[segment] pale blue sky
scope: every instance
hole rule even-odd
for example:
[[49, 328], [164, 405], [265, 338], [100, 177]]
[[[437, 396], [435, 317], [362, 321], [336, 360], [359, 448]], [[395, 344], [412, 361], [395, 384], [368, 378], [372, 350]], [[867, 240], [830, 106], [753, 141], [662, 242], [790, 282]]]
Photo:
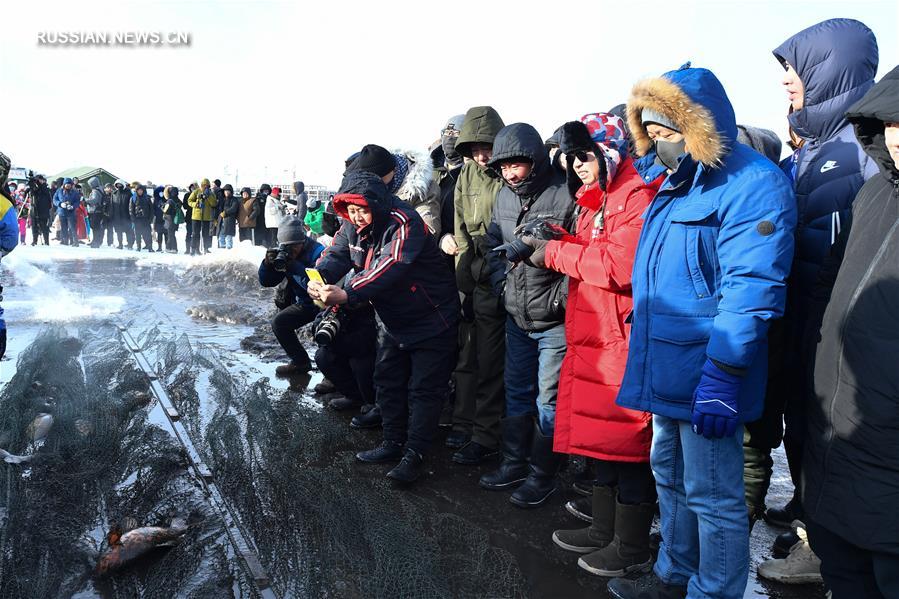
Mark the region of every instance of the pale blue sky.
[[[81, 164], [100, 165], [125, 178], [184, 184], [204, 176], [232, 182], [238, 168], [241, 185], [289, 179], [294, 171], [309, 184], [338, 184], [344, 158], [367, 142], [392, 147], [425, 147], [435, 139], [446, 118], [479, 103], [495, 105], [506, 122], [529, 121], [546, 137], [562, 122], [624, 102], [634, 81], [672, 69], [687, 61], [714, 70], [728, 91], [740, 122], [770, 128], [785, 138], [787, 103], [780, 82], [782, 70], [770, 51], [793, 33], [826, 18], [851, 17], [865, 22], [876, 34], [880, 47], [880, 76], [898, 63], [899, 1], [766, 1], [628, 2], [603, 0], [403, 2], [96, 1], [58, 2], [31, 0], [7, 4], [0, 47], [0, 71], [3, 81], [4, 135], [0, 149], [20, 164], [50, 173]], [[194, 41], [190, 48], [50, 48], [37, 46], [38, 31], [133, 31], [190, 31]]]

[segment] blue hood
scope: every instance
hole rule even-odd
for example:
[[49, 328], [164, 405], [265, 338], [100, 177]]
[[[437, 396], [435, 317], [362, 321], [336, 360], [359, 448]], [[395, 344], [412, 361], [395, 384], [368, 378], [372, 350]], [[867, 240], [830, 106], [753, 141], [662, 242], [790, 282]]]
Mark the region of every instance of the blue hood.
[[830, 19], [812, 26], [794, 35], [773, 51], [774, 55], [782, 64], [789, 63], [796, 71], [805, 88], [804, 108], [791, 114], [789, 118], [790, 125], [797, 134], [806, 139], [826, 139], [846, 124], [845, 111], [872, 87], [878, 66], [879, 57], [876, 39], [872, 31], [860, 21], [849, 19]]
[[705, 107], [710, 111], [714, 119], [716, 129], [721, 137], [732, 146], [738, 133], [734, 110], [730, 101], [721, 83], [713, 73], [707, 69], [687, 67], [668, 72], [662, 75], [672, 81], [685, 92], [692, 101]]

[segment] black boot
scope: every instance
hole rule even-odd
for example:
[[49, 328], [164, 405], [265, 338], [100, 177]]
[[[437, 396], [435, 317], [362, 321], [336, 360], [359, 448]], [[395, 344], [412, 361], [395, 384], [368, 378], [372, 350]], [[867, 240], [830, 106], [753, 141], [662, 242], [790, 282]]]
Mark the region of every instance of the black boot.
[[765, 513], [764, 518], [767, 523], [773, 526], [790, 529], [793, 521], [798, 519], [802, 520], [803, 515], [800, 501], [794, 493], [794, 497], [782, 508], [768, 508]]
[[624, 576], [633, 572], [647, 572], [652, 566], [652, 555], [649, 548], [649, 535], [654, 513], [654, 503], [627, 505], [616, 502], [615, 512], [614, 539], [605, 547], [582, 557], [577, 561], [580, 567], [595, 575], [607, 577]]
[[685, 599], [687, 595], [687, 590], [686, 586], [669, 585], [663, 582], [654, 572], [650, 573], [634, 580], [625, 578], [614, 578], [608, 582], [609, 595], [614, 599]]
[[471, 439], [471, 434], [463, 431], [452, 430], [447, 436], [445, 442], [445, 446], [452, 449], [459, 449], [466, 445]]
[[502, 462], [497, 470], [481, 476], [479, 483], [482, 488], [490, 490], [504, 490], [515, 486], [521, 483], [527, 478], [529, 471], [529, 458], [532, 433], [534, 426], [532, 416], [524, 416], [505, 417], [501, 422], [501, 440]]
[[[353, 417], [350, 423], [351, 428], [360, 429], [376, 428], [381, 426], [381, 417], [380, 410], [376, 405], [367, 410]], [[364, 410], [364, 405], [362, 409]]]
[[611, 543], [615, 535], [616, 497], [616, 491], [613, 487], [601, 486], [594, 486], [591, 499], [581, 498], [592, 503], [590, 511], [596, 516], [591, 519], [591, 525], [585, 528], [570, 530], [558, 530], [553, 533], [552, 540], [563, 549], [578, 553], [590, 553], [603, 548]]
[[384, 440], [376, 447], [370, 450], [358, 452], [355, 457], [358, 461], [366, 463], [379, 463], [392, 462], [400, 459], [403, 455], [403, 444], [397, 442]]
[[337, 411], [344, 411], [361, 407], [362, 403], [361, 399], [342, 396], [333, 397], [327, 404], [330, 409]]
[[587, 523], [592, 523], [593, 519], [592, 505], [592, 501], [591, 497], [578, 497], [565, 503], [565, 509], [573, 516]]
[[792, 529], [777, 536], [773, 543], [772, 552], [774, 559], [786, 559], [786, 558], [798, 544], [801, 544], [802, 540], [796, 532]]
[[409, 448], [405, 452], [399, 464], [387, 473], [387, 477], [399, 483], [405, 484], [409, 484], [416, 481], [420, 477], [423, 467], [423, 456], [413, 449]]
[[522, 508], [532, 508], [539, 507], [556, 491], [557, 483], [557, 475], [565, 455], [553, 452], [553, 437], [544, 435], [535, 421], [533, 427], [533, 440], [530, 465], [530, 471], [524, 483], [516, 489], [510, 498], [511, 503]]

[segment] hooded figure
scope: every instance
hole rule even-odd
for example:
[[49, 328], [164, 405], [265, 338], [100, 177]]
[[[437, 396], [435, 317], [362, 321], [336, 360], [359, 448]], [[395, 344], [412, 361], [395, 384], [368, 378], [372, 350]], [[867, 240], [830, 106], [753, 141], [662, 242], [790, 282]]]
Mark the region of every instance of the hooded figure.
[[292, 185], [294, 191], [295, 197], [294, 199], [297, 206], [297, 217], [301, 220], [305, 219], [307, 208], [308, 196], [303, 181], [295, 181]]
[[210, 224], [217, 212], [218, 198], [212, 189], [208, 179], [204, 177], [188, 198], [188, 204], [192, 210], [191, 256], [200, 253], [201, 241], [203, 253], [209, 253], [211, 249], [211, 241]]
[[[506, 416], [527, 417], [528, 434], [532, 432], [530, 470], [525, 481], [513, 493], [509, 501], [520, 507], [529, 508], [542, 505], [555, 490], [557, 473], [561, 463], [561, 455], [552, 451], [556, 400], [560, 368], [566, 349], [564, 320], [568, 284], [564, 274], [521, 263], [509, 268], [500, 247], [516, 241], [519, 227], [541, 223], [553, 228], [568, 231], [573, 228], [575, 204], [566, 187], [563, 174], [551, 165], [548, 152], [539, 133], [529, 124], [515, 123], [501, 129], [493, 142], [493, 154], [488, 166], [498, 173], [506, 162], [530, 164], [529, 173], [520, 181], [512, 183], [505, 179], [503, 188], [497, 193], [486, 238], [487, 256], [492, 287], [497, 296], [503, 298], [507, 315], [505, 380]], [[495, 488], [494, 477], [502, 478], [508, 470], [506, 462], [498, 470], [481, 478], [482, 487]], [[520, 438], [529, 438], [523, 430]], [[530, 416], [537, 416], [532, 425]]]
[[[663, 589], [671, 586], [695, 596], [742, 597], [749, 571], [748, 521], [743, 482], [742, 424], [758, 419], [763, 411], [767, 364], [767, 332], [769, 321], [782, 316], [796, 221], [795, 204], [789, 182], [777, 166], [736, 139], [737, 129], [733, 108], [721, 83], [710, 70], [685, 67], [636, 84], [626, 107], [637, 154], [644, 155], [654, 146], [659, 157], [672, 170], [646, 212], [632, 275], [633, 307], [628, 361], [617, 401], [620, 406], [654, 413], [652, 467], [657, 476], [663, 539], [654, 573], [636, 581], [618, 578], [608, 583], [612, 593], [630, 597], [639, 588]], [[668, 122], [677, 135], [654, 141], [647, 127]]]
[[166, 252], [171, 253], [177, 253], [177, 241], [175, 234], [178, 229], [178, 225], [183, 221], [183, 214], [179, 197], [177, 186], [165, 186], [163, 193], [164, 202], [162, 208], [162, 218], [166, 233], [165, 237], [166, 241]]
[[[899, 567], [899, 521], [896, 517], [896, 499], [899, 495], [899, 410], [899, 371], [896, 367], [899, 354], [899, 146], [899, 68], [894, 68], [846, 112], [860, 145], [880, 171], [861, 188], [853, 204], [851, 229], [838, 245], [834, 257], [824, 264], [812, 311], [824, 311], [814, 368], [814, 384], [803, 463], [803, 501], [810, 520], [808, 530], [810, 544], [821, 560], [821, 575], [836, 597], [899, 596], [895, 573]], [[893, 123], [888, 141], [885, 123]]]
[[151, 224], [154, 213], [153, 199], [147, 194], [147, 188], [143, 184], [138, 184], [136, 188], [129, 208], [132, 222], [134, 223], [135, 235], [137, 242], [136, 250], [141, 252], [141, 244], [142, 240], [149, 253], [153, 252]]
[[89, 180], [91, 191], [86, 203], [89, 221], [93, 238], [91, 242], [91, 247], [96, 248], [101, 247], [105, 231], [107, 238], [108, 245], [112, 246], [113, 232], [110, 221], [111, 207], [111, 197], [103, 190], [99, 177], [95, 176]]
[[225, 246], [228, 250], [233, 247], [233, 239], [236, 233], [236, 225], [238, 214], [241, 204], [240, 199], [234, 196], [232, 184], [227, 184], [222, 187], [223, 195], [221, 210], [223, 233], [225, 240]]
[[239, 201], [238, 217], [237, 222], [239, 230], [239, 241], [252, 240], [252, 231], [255, 227], [255, 220], [252, 216], [255, 202], [250, 187], [245, 187], [241, 189]]
[[153, 229], [156, 235], [157, 246], [157, 251], [163, 251], [163, 242], [167, 234], [167, 230], [164, 222], [162, 209], [166, 202], [164, 195], [165, 186], [159, 185], [154, 188], [153, 193]]
[[272, 245], [276, 240], [269, 238], [268, 224], [266, 218], [265, 210], [267, 203], [267, 199], [272, 190], [271, 186], [264, 182], [260, 187], [254, 199], [254, 204], [250, 219], [255, 222], [254, 237], [254, 244], [258, 246], [269, 246], [271, 241]]
[[118, 249], [123, 249], [123, 235], [126, 236], [128, 248], [131, 249], [134, 243], [134, 233], [132, 225], [130, 206], [131, 202], [131, 191], [126, 181], [122, 179], [117, 179], [114, 184], [115, 191], [112, 194], [110, 207], [111, 223], [116, 233], [118, 244]]
[[[375, 375], [378, 385], [384, 440], [378, 448], [357, 454], [357, 459], [364, 462], [401, 462], [387, 476], [407, 484], [417, 479], [421, 471], [423, 456], [429, 449], [438, 428], [440, 414], [453, 368], [460, 306], [451, 275], [443, 266], [441, 255], [421, 216], [411, 206], [389, 193], [381, 179], [371, 172], [350, 171], [346, 175], [334, 200], [334, 209], [346, 220], [316, 266], [324, 280], [335, 283], [346, 276], [344, 285], [346, 304], [351, 307], [371, 302], [383, 326]], [[370, 223], [358, 225], [350, 221], [349, 210], [357, 211], [360, 206], [366, 211]]]
[[[864, 181], [878, 172], [877, 166], [861, 148], [845, 115], [846, 110], [873, 86], [879, 60], [877, 43], [873, 32], [861, 22], [851, 19], [831, 19], [812, 26], [794, 35], [773, 51], [774, 55], [784, 68], [792, 66], [803, 85], [804, 95], [801, 108], [793, 110], [788, 117], [791, 130], [806, 141], [796, 155], [795, 162], [785, 161], [784, 172], [795, 172], [794, 185], [798, 215], [795, 256], [790, 274], [785, 318], [791, 343], [786, 353], [785, 370], [794, 374], [781, 385], [785, 425], [784, 444], [795, 488], [800, 489], [802, 456], [807, 416], [805, 403], [813, 355], [801, 356], [801, 347], [813, 342], [803, 337], [818, 324], [807, 321], [812, 292], [821, 265], [851, 214], [851, 205]], [[773, 508], [769, 517], [775, 521], [802, 519], [801, 497], [798, 491], [784, 509]]]

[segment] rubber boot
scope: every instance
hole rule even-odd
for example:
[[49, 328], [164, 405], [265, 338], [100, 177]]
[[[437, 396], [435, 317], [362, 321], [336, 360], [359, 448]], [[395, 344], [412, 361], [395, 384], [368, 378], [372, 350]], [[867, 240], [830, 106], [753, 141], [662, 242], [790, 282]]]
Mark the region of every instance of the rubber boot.
[[532, 415], [505, 417], [501, 422], [501, 441], [502, 461], [498, 469], [480, 477], [479, 484], [482, 488], [489, 490], [505, 490], [516, 486], [525, 481], [529, 473], [529, 458], [534, 426]]
[[615, 516], [615, 538], [604, 548], [579, 558], [578, 565], [585, 570], [593, 574], [605, 577], [621, 577], [633, 572], [648, 572], [652, 565], [652, 555], [649, 548], [649, 536], [654, 514], [654, 504], [625, 505], [616, 501]]
[[557, 489], [557, 474], [566, 456], [553, 452], [553, 437], [544, 435], [535, 421], [533, 427], [533, 441], [531, 455], [530, 471], [524, 483], [519, 486], [510, 498], [511, 503], [522, 508], [535, 508], [541, 506]]
[[603, 548], [610, 544], [614, 538], [615, 528], [616, 502], [616, 491], [613, 487], [601, 486], [594, 486], [592, 497], [592, 512], [594, 516], [590, 527], [572, 530], [558, 530], [554, 532], [552, 537], [554, 542], [563, 549], [578, 553], [590, 553]]

